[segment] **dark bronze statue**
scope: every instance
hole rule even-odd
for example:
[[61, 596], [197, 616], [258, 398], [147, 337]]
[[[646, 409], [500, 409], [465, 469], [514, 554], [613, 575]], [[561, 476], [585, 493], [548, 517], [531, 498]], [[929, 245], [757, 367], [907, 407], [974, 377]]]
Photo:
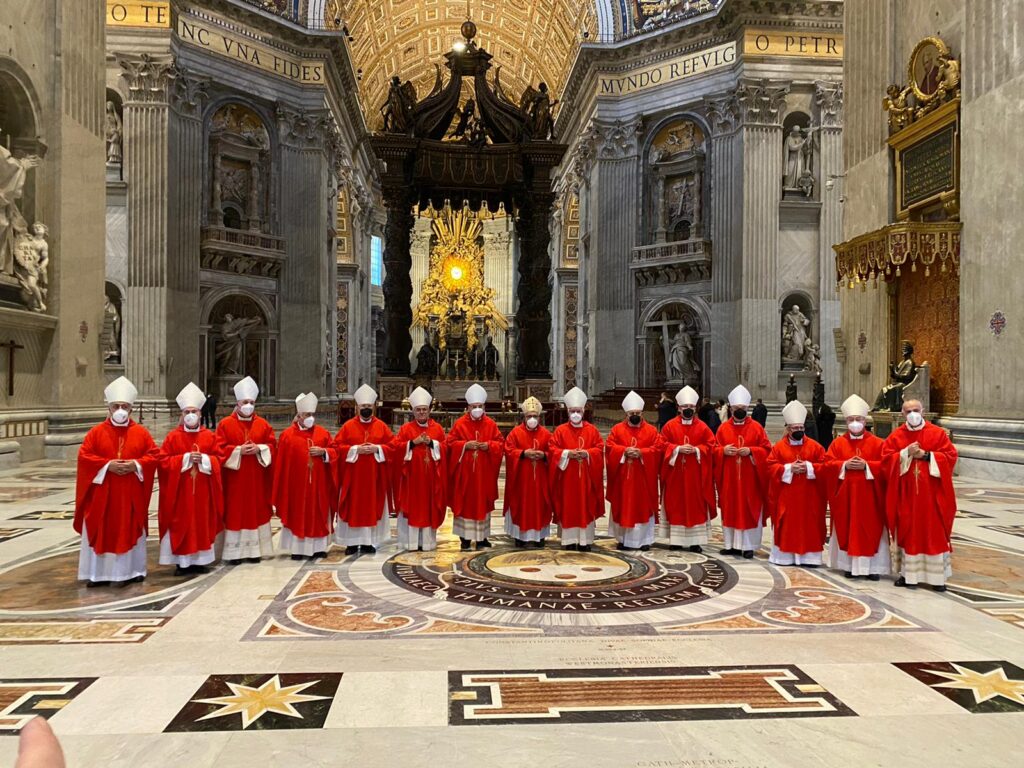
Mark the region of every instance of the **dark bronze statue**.
[[889, 367], [890, 373], [890, 383], [882, 388], [871, 410], [897, 412], [902, 410], [904, 389], [916, 378], [918, 367], [913, 359], [914, 348], [910, 341], [904, 340], [902, 344], [903, 359], [898, 363], [891, 363]]
[[793, 374], [791, 374], [786, 389], [786, 403], [796, 400], [798, 396], [797, 383]]

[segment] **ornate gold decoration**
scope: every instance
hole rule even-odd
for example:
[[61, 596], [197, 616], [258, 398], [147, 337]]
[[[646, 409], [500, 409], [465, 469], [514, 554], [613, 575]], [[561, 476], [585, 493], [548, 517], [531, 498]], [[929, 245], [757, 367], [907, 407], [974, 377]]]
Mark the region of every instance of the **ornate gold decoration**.
[[892, 136], [888, 141], [894, 152], [896, 187], [896, 220], [935, 218], [932, 214], [939, 213], [945, 218], [956, 219], [959, 215], [960, 149], [959, 98], [946, 103]]
[[437, 330], [440, 347], [445, 348], [450, 326], [454, 316], [464, 313], [468, 348], [472, 348], [478, 340], [476, 324], [472, 320], [476, 317], [484, 317], [487, 331], [497, 328], [507, 329], [507, 322], [494, 303], [495, 291], [484, 286], [484, 250], [481, 242], [483, 226], [480, 215], [465, 207], [456, 211], [447, 205], [439, 211], [429, 208], [423, 213], [431, 219], [435, 243], [430, 251], [428, 273], [421, 289], [420, 300], [414, 311], [413, 324]]
[[919, 264], [923, 265], [927, 277], [937, 260], [942, 273], [952, 269], [959, 275], [960, 259], [960, 235], [962, 226], [960, 222], [902, 222], [884, 227], [835, 246], [838, 281], [837, 288], [845, 286], [852, 289], [858, 283], [864, 291], [869, 280], [877, 287], [878, 278], [899, 277], [904, 267], [909, 263], [911, 271], [916, 271]]
[[[467, 0], [329, 0], [325, 21], [328, 26], [346, 26], [352, 38], [349, 46], [355, 68], [361, 71], [360, 96], [372, 129], [379, 129], [381, 117], [376, 108], [386, 100], [392, 75], [411, 80], [419, 94], [428, 94], [435, 81], [434, 61], [458, 41], [467, 15]], [[522, 94], [530, 84], [546, 81], [554, 97], [559, 97], [584, 32], [595, 40], [598, 27], [594, 0], [474, 0], [471, 6], [477, 43], [495, 55], [495, 64], [501, 66], [501, 81], [508, 93]]]
[[908, 62], [907, 85], [890, 84], [887, 89], [887, 95], [883, 100], [883, 109], [889, 113], [889, 124], [890, 134], [895, 134], [950, 101], [960, 99], [960, 62], [953, 57], [947, 44], [939, 37], [928, 37], [921, 40], [915, 47]]

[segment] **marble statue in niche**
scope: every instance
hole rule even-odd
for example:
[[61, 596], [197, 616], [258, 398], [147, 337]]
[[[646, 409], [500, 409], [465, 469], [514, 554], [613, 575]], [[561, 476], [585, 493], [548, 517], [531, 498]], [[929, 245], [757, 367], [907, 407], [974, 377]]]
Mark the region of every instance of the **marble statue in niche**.
[[802, 129], [799, 125], [793, 125], [789, 134], [784, 141], [784, 174], [783, 185], [785, 191], [798, 191], [805, 197], [812, 197], [814, 189], [814, 178], [813, 171], [815, 146], [815, 128]]
[[117, 364], [121, 362], [121, 335], [122, 321], [121, 314], [116, 303], [111, 300], [110, 296], [105, 295], [104, 299], [103, 346], [104, 363]]
[[685, 329], [684, 325], [680, 324], [672, 340], [669, 357], [671, 380], [688, 382], [696, 379], [700, 367], [695, 358], [692, 339]]
[[31, 311], [45, 312], [48, 289], [48, 281], [47, 272], [49, 247], [46, 238], [48, 230], [45, 224], [37, 221], [33, 224], [31, 233], [25, 232], [17, 235], [14, 248], [14, 274], [20, 288], [22, 300]]
[[217, 329], [219, 336], [216, 341], [215, 348], [216, 373], [220, 375], [229, 374], [243, 374], [243, 365], [245, 342], [248, 335], [254, 328], [263, 324], [260, 317], [235, 317], [227, 312], [222, 323]]
[[820, 350], [818, 345], [813, 342], [809, 337], [804, 341], [804, 352], [803, 356], [804, 366], [804, 370], [820, 375], [823, 371], [820, 362]]
[[107, 165], [121, 165], [123, 157], [123, 126], [121, 118], [118, 114], [115, 103], [109, 99], [106, 103], [105, 128], [105, 135], [107, 159]]
[[29, 170], [39, 165], [40, 157], [33, 155], [19, 158], [14, 156], [7, 147], [0, 144], [0, 273], [14, 275], [16, 239], [21, 235], [27, 233], [28, 226], [18, 204], [22, 197]]
[[788, 312], [783, 316], [782, 327], [782, 358], [784, 362], [805, 362], [806, 358], [807, 344], [810, 340], [810, 321], [797, 304], [793, 304]]

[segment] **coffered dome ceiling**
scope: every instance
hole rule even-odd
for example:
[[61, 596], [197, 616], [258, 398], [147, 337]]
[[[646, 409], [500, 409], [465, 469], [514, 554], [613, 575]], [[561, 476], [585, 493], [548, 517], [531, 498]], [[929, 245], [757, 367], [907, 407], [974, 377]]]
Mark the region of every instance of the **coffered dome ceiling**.
[[360, 95], [371, 131], [382, 127], [380, 108], [386, 101], [389, 81], [393, 75], [413, 81], [421, 98], [429, 92], [435, 80], [435, 64], [443, 64], [443, 56], [461, 36], [459, 30], [469, 11], [478, 29], [476, 43], [494, 56], [494, 66], [501, 66], [501, 81], [507, 95], [516, 102], [526, 86], [544, 81], [558, 98], [585, 31], [593, 39], [597, 31], [595, 0], [470, 0], [361, 0], [327, 0], [323, 18], [329, 27], [341, 20], [353, 38], [350, 48], [355, 68], [361, 70]]

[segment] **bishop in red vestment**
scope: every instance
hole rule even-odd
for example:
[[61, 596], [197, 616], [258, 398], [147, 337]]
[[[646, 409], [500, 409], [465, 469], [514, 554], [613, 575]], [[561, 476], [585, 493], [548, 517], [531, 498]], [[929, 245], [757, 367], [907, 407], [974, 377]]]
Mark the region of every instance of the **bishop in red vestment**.
[[276, 444], [275, 433], [267, 421], [255, 414], [255, 402], [259, 394], [258, 386], [252, 378], [247, 376], [233, 387], [237, 405], [232, 414], [219, 422], [216, 432], [222, 448], [222, 480], [224, 489], [225, 527], [223, 557], [225, 563], [236, 564], [243, 560], [257, 564], [262, 557], [272, 555], [273, 549], [270, 521], [272, 516], [273, 469], [271, 465]]
[[335, 438], [334, 445], [339, 459], [340, 493], [335, 542], [345, 548], [348, 555], [360, 552], [372, 554], [390, 535], [390, 512], [393, 506], [389, 461], [394, 436], [389, 427], [374, 415], [377, 396], [376, 391], [364, 383], [356, 392], [354, 396], [358, 411], [356, 416], [344, 423]]
[[532, 395], [522, 404], [523, 422], [510, 431], [505, 441], [506, 475], [504, 502], [505, 530], [517, 547], [543, 547], [545, 538], [550, 535], [550, 526], [552, 518], [549, 484], [550, 480], [547, 463], [547, 449], [552, 434], [540, 423], [543, 405]]
[[89, 430], [79, 451], [77, 465], [74, 530], [82, 536], [78, 577], [91, 587], [104, 586], [114, 582], [122, 585], [143, 580], [146, 574], [146, 543], [148, 531], [148, 513], [158, 459], [156, 446], [148, 430], [129, 418], [138, 392], [128, 379], [120, 376], [104, 390], [109, 415], [108, 419]]
[[826, 455], [826, 485], [832, 529], [829, 547], [829, 564], [851, 578], [863, 576], [876, 581], [891, 570], [885, 509], [885, 477], [882, 458], [883, 440], [865, 430], [870, 405], [857, 395], [852, 395], [840, 406], [847, 425], [847, 432], [833, 441]]
[[785, 435], [773, 447], [767, 461], [770, 478], [768, 507], [773, 527], [773, 545], [769, 559], [775, 565], [821, 566], [826, 533], [825, 450], [819, 443], [806, 436], [804, 430], [808, 410], [796, 399], [787, 404], [782, 413], [786, 426]]
[[191, 381], [176, 397], [182, 414], [179, 426], [167, 435], [160, 449], [159, 492], [160, 564], [175, 565], [177, 573], [205, 572], [216, 557], [216, 544], [223, 527], [223, 491], [220, 467], [221, 448], [215, 434], [201, 425], [201, 410], [206, 399], [206, 394]]
[[408, 397], [413, 413], [413, 420], [403, 425], [395, 438], [393, 455], [396, 490], [395, 495], [398, 512], [398, 542], [400, 548], [419, 551], [434, 551], [437, 546], [437, 529], [443, 524], [447, 511], [447, 477], [445, 435], [443, 428], [429, 416], [433, 397], [428, 391], [418, 386]]
[[661, 473], [663, 521], [663, 533], [669, 540], [670, 551], [688, 547], [691, 552], [700, 553], [709, 539], [711, 524], [717, 513], [713, 474], [713, 455], [716, 445], [714, 435], [709, 427], [697, 417], [698, 393], [687, 385], [675, 397], [681, 415], [665, 424], [661, 433], [664, 444], [664, 452]]
[[719, 505], [722, 515], [724, 546], [720, 554], [741, 555], [750, 560], [761, 544], [768, 492], [767, 458], [772, 446], [762, 426], [750, 418], [747, 410], [750, 404], [751, 394], [740, 384], [729, 395], [730, 418], [722, 423], [717, 432], [714, 453], [714, 471]]
[[604, 465], [604, 444], [599, 432], [593, 425], [583, 419], [587, 398], [586, 394], [576, 386], [564, 395], [569, 422], [556, 428], [548, 447], [549, 465], [552, 477], [551, 488], [555, 520], [559, 527], [559, 533], [563, 549], [590, 551], [595, 535], [596, 520], [605, 514], [605, 502], [603, 485]]
[[469, 411], [455, 422], [447, 437], [449, 472], [449, 497], [453, 515], [453, 533], [460, 537], [462, 550], [469, 550], [472, 542], [476, 542], [479, 548], [489, 547], [491, 516], [498, 494], [498, 478], [503, 455], [504, 441], [495, 422], [483, 412], [488, 393], [478, 384], [472, 384], [465, 396]]
[[957, 508], [952, 479], [958, 453], [943, 429], [925, 420], [920, 400], [907, 400], [902, 407], [906, 423], [893, 431], [885, 441], [883, 448], [887, 477], [887, 523], [896, 543], [899, 569], [896, 585], [912, 587], [923, 581], [938, 591], [944, 591], [946, 581], [952, 573], [950, 564], [952, 527]]
[[643, 418], [644, 400], [634, 391], [630, 391], [621, 403], [627, 418], [613, 427], [607, 440], [607, 498], [610, 503], [611, 513], [608, 529], [609, 535], [616, 539], [620, 550], [649, 550], [654, 541], [659, 507], [659, 477], [664, 443], [658, 430]]
[[274, 485], [272, 499], [282, 525], [279, 549], [290, 552], [293, 560], [325, 555], [330, 546], [336, 510], [337, 494], [333, 469], [338, 457], [330, 433], [314, 422], [318, 399], [313, 393], [299, 395], [296, 399], [297, 414], [291, 425], [283, 431], [279, 439], [275, 460]]

